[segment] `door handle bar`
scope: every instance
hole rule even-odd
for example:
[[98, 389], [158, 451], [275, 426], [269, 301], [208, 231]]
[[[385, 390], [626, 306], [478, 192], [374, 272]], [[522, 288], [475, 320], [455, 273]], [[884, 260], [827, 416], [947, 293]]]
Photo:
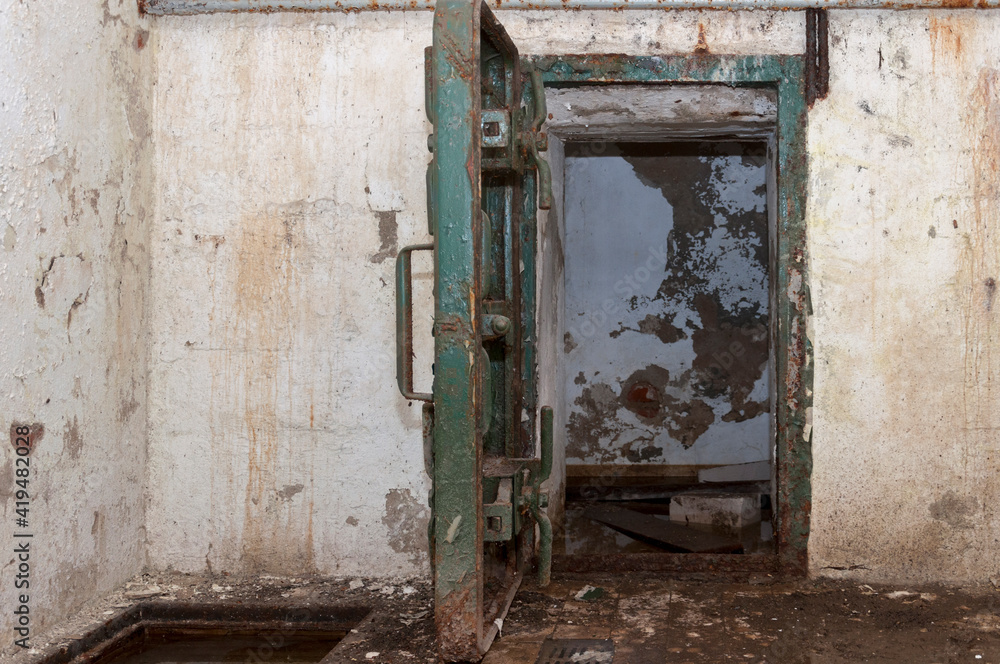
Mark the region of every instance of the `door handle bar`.
[[414, 352], [413, 347], [412, 278], [411, 255], [413, 251], [434, 249], [434, 243], [427, 243], [407, 246], [399, 251], [396, 261], [396, 301], [397, 381], [400, 392], [406, 399], [433, 402], [433, 394], [415, 392], [413, 382], [413, 364]]

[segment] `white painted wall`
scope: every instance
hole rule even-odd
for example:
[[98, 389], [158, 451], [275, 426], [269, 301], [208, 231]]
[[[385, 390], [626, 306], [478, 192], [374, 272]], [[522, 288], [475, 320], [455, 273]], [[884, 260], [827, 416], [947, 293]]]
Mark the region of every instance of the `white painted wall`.
[[829, 567], [864, 566], [853, 574], [871, 579], [982, 581], [1000, 571], [997, 548], [1000, 537], [1000, 317], [1000, 306], [987, 284], [1000, 278], [1000, 73], [1000, 11], [894, 13], [837, 12], [831, 15], [831, 95], [810, 114], [809, 150], [811, 163], [809, 217], [816, 368], [813, 425], [813, 527], [810, 543], [812, 568], [817, 573], [838, 574]]
[[[149, 28], [128, 0], [70, 0], [54, 14], [37, 3], [6, 3], [0, 16], [0, 301], [0, 394], [4, 435], [14, 422], [39, 423], [47, 429], [31, 458], [32, 609], [36, 634], [148, 565], [157, 569], [390, 574], [425, 572], [426, 480], [423, 472], [418, 410], [399, 398], [394, 385], [392, 259], [399, 246], [425, 238], [424, 172], [428, 124], [423, 114], [422, 48], [430, 42], [430, 13], [159, 18]], [[813, 572], [875, 580], [981, 581], [997, 573], [996, 544], [1000, 536], [996, 282], [1000, 260], [994, 228], [1000, 218], [1000, 12], [835, 12], [831, 12], [832, 93], [810, 113], [810, 232], [816, 361], [811, 561]], [[523, 52], [690, 53], [702, 31], [713, 52], [798, 52], [803, 46], [799, 14], [662, 12], [501, 13]], [[2, 542], [13, 542], [13, 448], [1, 458]], [[0, 605], [15, 605], [8, 565]], [[424, 268], [415, 279], [426, 300], [429, 276]], [[3, 612], [0, 633], [11, 634], [11, 613]], [[416, 319], [430, 325], [426, 306]]]
[[[152, 249], [152, 278], [148, 520], [150, 565], [189, 571], [206, 570], [388, 574], [425, 572], [426, 491], [418, 411], [399, 397], [394, 384], [393, 255], [399, 246], [426, 239], [424, 179], [428, 125], [423, 112], [422, 48], [430, 42], [430, 13], [346, 15], [210, 16], [156, 19], [158, 42], [155, 141], [159, 186]], [[832, 93], [810, 113], [810, 232], [816, 361], [811, 563], [816, 574], [840, 574], [830, 567], [862, 566], [849, 574], [864, 579], [978, 581], [997, 572], [994, 551], [1000, 535], [996, 380], [998, 369], [996, 310], [984, 285], [1000, 271], [992, 228], [998, 220], [1000, 125], [1000, 12], [876, 12], [832, 11]], [[501, 18], [525, 53], [691, 53], [701, 31], [712, 52], [801, 52], [804, 21], [799, 13], [624, 12], [501, 12]], [[416, 318], [430, 325], [426, 308]]]
[[[0, 10], [0, 387], [0, 423], [4, 440], [0, 457], [0, 495], [3, 507], [0, 537], [4, 551], [0, 588], [0, 652], [12, 652], [15, 598], [28, 594], [33, 636], [140, 571], [144, 563], [144, 500], [146, 456], [146, 329], [143, 325], [149, 273], [148, 234], [153, 211], [151, 94], [153, 65], [146, 20], [138, 18], [134, 1], [67, 0], [59, 3], [5, 2]], [[31, 456], [29, 528], [15, 528], [15, 454], [7, 434], [15, 422], [43, 425], [45, 430]], [[14, 532], [32, 532], [29, 589], [15, 590]]]
[[[420, 408], [401, 399], [395, 384], [394, 260], [398, 248], [424, 238], [426, 227], [424, 181], [427, 127], [423, 107], [423, 49], [429, 38], [429, 14], [364, 14], [347, 16], [201, 17], [157, 20], [163, 66], [158, 72], [157, 160], [160, 171], [160, 204], [153, 244], [153, 350], [151, 371], [149, 533], [151, 565], [185, 570], [403, 574], [426, 569], [427, 493], [420, 428]], [[415, 320], [430, 326], [426, 308]]]

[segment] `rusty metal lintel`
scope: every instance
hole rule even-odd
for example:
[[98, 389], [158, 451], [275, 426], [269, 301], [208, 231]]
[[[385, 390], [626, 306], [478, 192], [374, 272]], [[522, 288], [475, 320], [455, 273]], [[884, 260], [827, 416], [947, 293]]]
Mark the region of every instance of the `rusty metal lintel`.
[[[811, 8], [826, 9], [888, 9], [897, 10], [920, 9], [984, 9], [1000, 7], [1000, 0], [491, 0], [489, 4], [493, 9], [596, 10], [704, 9], [727, 10], [799, 10]], [[155, 15], [189, 15], [211, 13], [254, 12], [262, 13], [285, 12], [350, 12], [384, 10], [434, 10], [435, 0], [137, 0], [142, 12]]]
[[828, 17], [825, 9], [810, 8], [806, 10], [806, 44], [805, 65], [806, 87], [806, 101], [810, 109], [817, 100], [825, 98], [829, 91], [829, 58]]

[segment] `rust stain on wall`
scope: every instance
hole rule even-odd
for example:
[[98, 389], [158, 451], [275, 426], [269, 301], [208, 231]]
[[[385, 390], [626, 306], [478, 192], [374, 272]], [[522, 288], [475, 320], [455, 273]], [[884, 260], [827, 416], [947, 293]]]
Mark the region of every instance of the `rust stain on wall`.
[[954, 15], [946, 16], [933, 16], [929, 17], [928, 29], [931, 46], [932, 66], [932, 74], [936, 74], [938, 58], [944, 59], [951, 65], [964, 61], [965, 51], [965, 46], [963, 42], [963, 36], [967, 28], [967, 21], [962, 17]]
[[[650, 365], [643, 369], [632, 373], [623, 383], [620, 404], [637, 415], [642, 423], [651, 427], [665, 429], [670, 437], [681, 443], [684, 448], [690, 448], [715, 420], [713, 408], [700, 399], [680, 399], [670, 393], [687, 393], [693, 372], [685, 370], [672, 380], [668, 370], [655, 365]], [[662, 449], [656, 456], [662, 457]]]
[[294, 486], [285, 483], [294, 449], [290, 429], [280, 421], [290, 411], [293, 379], [291, 360], [294, 350], [294, 328], [297, 300], [296, 251], [300, 245], [302, 217], [283, 209], [272, 209], [244, 218], [236, 251], [233, 301], [227, 327], [227, 386], [242, 399], [238, 407], [248, 445], [247, 471], [248, 475], [244, 504], [243, 558], [248, 568], [283, 573], [301, 573], [313, 568], [313, 550], [311, 538], [311, 500], [291, 501]]
[[71, 459], [77, 459], [83, 447], [83, 439], [79, 432], [78, 419], [74, 416], [72, 422], [66, 421], [63, 437], [64, 445], [64, 451], [69, 454]]
[[694, 51], [697, 54], [709, 54], [709, 48], [707, 44], [704, 24], [699, 23], [698, 28], [698, 33], [697, 42]]
[[[688, 391], [693, 373], [687, 370], [672, 379], [668, 370], [656, 365], [651, 365], [634, 372], [623, 381], [617, 389], [603, 382], [595, 383], [585, 388], [574, 404], [579, 408], [569, 413], [567, 453], [571, 458], [596, 458], [601, 463], [613, 462], [619, 456], [611, 446], [625, 436], [632, 439], [622, 447], [621, 456], [633, 463], [652, 460], [663, 455], [663, 449], [653, 445], [658, 431], [666, 431], [671, 438], [680, 442], [685, 449], [690, 448], [715, 420], [715, 414], [711, 406], [700, 398], [683, 399], [673, 395]], [[641, 423], [636, 426], [630, 425], [617, 416], [620, 408], [633, 412]]]
[[11, 423], [10, 432], [10, 438], [12, 447], [16, 450], [19, 447], [24, 447], [26, 442], [30, 454], [45, 435], [45, 426], [41, 423], [28, 423], [19, 421], [15, 421]]
[[965, 288], [964, 317], [964, 339], [965, 377], [964, 386], [965, 428], [975, 439], [992, 438], [995, 444], [995, 432], [1000, 425], [1000, 413], [994, 388], [1000, 363], [993, 353], [998, 344], [995, 300], [996, 280], [1000, 274], [1000, 258], [995, 234], [1000, 220], [1000, 70], [984, 67], [979, 72], [968, 105], [966, 125], [972, 148], [970, 170], [972, 217], [962, 257], [962, 275]]

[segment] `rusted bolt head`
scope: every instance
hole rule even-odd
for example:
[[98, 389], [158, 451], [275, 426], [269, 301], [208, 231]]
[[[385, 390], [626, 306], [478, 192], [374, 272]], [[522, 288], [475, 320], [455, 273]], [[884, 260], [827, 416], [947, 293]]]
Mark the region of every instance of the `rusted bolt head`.
[[505, 334], [510, 330], [511, 324], [510, 320], [507, 317], [498, 315], [493, 317], [492, 322], [492, 327], [495, 332], [499, 334]]

